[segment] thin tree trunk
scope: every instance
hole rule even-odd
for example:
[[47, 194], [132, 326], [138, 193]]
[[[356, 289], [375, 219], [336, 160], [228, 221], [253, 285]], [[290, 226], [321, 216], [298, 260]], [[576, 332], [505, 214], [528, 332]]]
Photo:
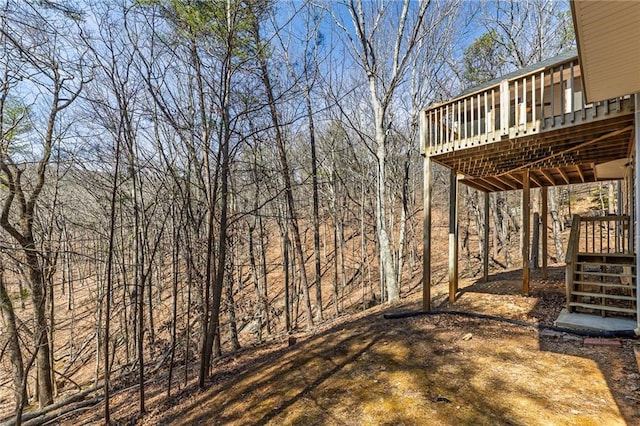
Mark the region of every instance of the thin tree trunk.
[[552, 236], [554, 243], [556, 258], [556, 262], [560, 262], [564, 260], [564, 255], [561, 231], [561, 227], [559, 214], [558, 207], [558, 197], [559, 191], [555, 187], [551, 189], [549, 196], [549, 212], [552, 218]]
[[26, 380], [24, 374], [24, 366], [20, 347], [15, 315], [12, 303], [6, 288], [4, 277], [4, 266], [0, 258], [0, 307], [8, 336], [8, 340], [9, 358], [11, 363], [12, 377], [14, 385], [14, 393], [16, 414], [22, 405], [22, 393], [23, 381]]
[[174, 367], [177, 335], [177, 315], [178, 293], [179, 271], [180, 235], [180, 228], [178, 227], [176, 210], [173, 205], [171, 209], [172, 235], [171, 268], [172, 290], [172, 305], [171, 340], [171, 351], [169, 367], [169, 374], [167, 388], [167, 398], [169, 398], [171, 394], [171, 390]]
[[311, 158], [313, 205], [313, 221], [314, 243], [315, 273], [316, 299], [317, 308], [316, 315], [317, 320], [321, 321], [323, 318], [322, 293], [321, 286], [321, 274], [320, 243], [319, 220], [319, 208], [318, 185], [317, 166], [316, 145], [313, 112], [309, 90], [305, 90], [305, 95], [309, 125], [309, 130], [311, 153]]
[[[296, 256], [298, 261], [300, 282], [304, 299], [304, 304], [307, 326], [309, 328], [313, 327], [314, 323], [311, 306], [308, 285], [305, 262], [306, 258], [304, 254], [298, 223], [298, 219], [293, 196], [293, 191], [289, 167], [284, 140], [281, 130], [279, 115], [277, 110], [275, 97], [273, 89], [266, 59], [264, 53], [260, 53], [258, 57], [260, 65], [262, 81], [264, 85], [274, 130], [277, 147], [279, 155], [281, 173], [285, 187], [285, 195], [289, 217], [289, 224], [293, 238], [293, 243]], [[252, 19], [254, 36], [257, 45], [261, 47], [262, 43], [257, 18]]]
[[105, 307], [105, 318], [104, 341], [103, 345], [104, 353], [104, 416], [105, 424], [110, 424], [110, 365], [109, 361], [110, 357], [109, 352], [110, 328], [111, 320], [111, 305], [113, 286], [113, 268], [115, 237], [116, 209], [117, 195], [119, 176], [120, 152], [120, 138], [116, 138], [115, 154], [116, 158], [113, 178], [111, 191], [110, 210], [110, 219], [109, 238], [106, 269], [106, 282]]

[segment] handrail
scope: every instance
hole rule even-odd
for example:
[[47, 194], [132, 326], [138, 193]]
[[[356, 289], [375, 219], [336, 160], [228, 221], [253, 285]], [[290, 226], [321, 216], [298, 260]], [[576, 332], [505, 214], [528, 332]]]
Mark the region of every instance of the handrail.
[[580, 238], [580, 228], [581, 216], [574, 213], [572, 220], [571, 230], [567, 246], [567, 250], [565, 258], [565, 274], [566, 296], [566, 307], [569, 312], [571, 312], [571, 308], [570, 304], [571, 300], [571, 295], [574, 279], [574, 270], [577, 260], [578, 247]]
[[440, 102], [433, 104], [426, 109], [427, 111], [445, 106], [448, 104], [452, 104], [457, 101], [472, 97], [477, 95], [500, 87], [502, 81], [506, 81], [510, 83], [528, 77], [538, 75], [543, 72], [557, 68], [569, 64], [573, 63], [577, 65], [579, 59], [577, 55], [559, 62], [542, 67], [538, 67], [527, 72], [509, 77], [510, 74], [499, 80], [497, 79], [493, 81], [486, 83], [478, 88], [446, 101]]
[[632, 251], [630, 241], [631, 236], [629, 230], [629, 216], [613, 215], [608, 215], [604, 216], [581, 217], [580, 225], [582, 238], [578, 238], [576, 245], [576, 249], [583, 253], [604, 254], [630, 254]]
[[571, 57], [559, 62], [535, 69], [525, 71], [521, 74], [511, 74], [500, 80], [495, 80], [462, 95], [447, 101], [435, 104], [422, 111], [421, 123], [422, 141], [421, 151], [430, 156], [499, 141], [505, 138], [513, 138], [536, 134], [607, 116], [614, 113], [626, 113], [629, 103], [625, 96], [587, 105], [584, 95], [584, 87], [581, 69], [577, 57]]
[[569, 264], [573, 263], [574, 259], [577, 254], [578, 250], [577, 251], [580, 235], [580, 228], [581, 216], [574, 213], [572, 220], [571, 230], [567, 246], [567, 250], [565, 258], [565, 263]]
[[[565, 280], [566, 286], [566, 307], [568, 312], [572, 312], [573, 306], [590, 307], [602, 310], [602, 312], [611, 311], [627, 312], [630, 310], [622, 306], [608, 307], [604, 301], [606, 298], [615, 299], [616, 295], [606, 294], [605, 286], [600, 286], [598, 291], [591, 288], [598, 288], [598, 282], [584, 282], [586, 274], [594, 275], [592, 271], [585, 272], [582, 265], [578, 265], [579, 255], [605, 266], [610, 259], [617, 258], [615, 265], [622, 265], [619, 261], [624, 258], [633, 259], [632, 236], [629, 230], [630, 217], [623, 215], [612, 215], [583, 217], [574, 214], [565, 258], [566, 268]], [[594, 297], [599, 293], [603, 293], [600, 303], [593, 303], [579, 298], [583, 296]], [[622, 277], [622, 275], [608, 271], [603, 272], [601, 268], [602, 277]], [[619, 296], [619, 300], [626, 301], [630, 300], [628, 296]], [[574, 292], [574, 284], [578, 284], [578, 291]], [[580, 286], [587, 285], [587, 290]], [[633, 278], [629, 272], [628, 277]]]

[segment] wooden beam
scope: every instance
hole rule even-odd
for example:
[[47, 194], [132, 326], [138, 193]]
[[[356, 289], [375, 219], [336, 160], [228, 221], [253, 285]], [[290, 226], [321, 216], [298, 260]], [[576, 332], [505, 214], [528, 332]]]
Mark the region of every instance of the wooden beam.
[[432, 184], [431, 157], [425, 155], [424, 160], [423, 193], [423, 257], [422, 308], [425, 311], [431, 311], [431, 259], [431, 206]]
[[492, 176], [499, 181], [512, 190], [514, 190], [518, 189], [518, 187], [512, 183], [508, 181], [501, 176], [500, 175]]
[[568, 176], [561, 167], [557, 167], [556, 169], [566, 183], [566, 184], [570, 184], [571, 183], [569, 178]]
[[530, 180], [536, 184], [536, 186], [540, 187], [540, 188], [544, 186], [542, 183], [534, 174], [530, 173]]
[[530, 250], [530, 190], [529, 171], [525, 170], [523, 174], [522, 212], [522, 230], [523, 234], [522, 253], [523, 283], [523, 293], [528, 295], [530, 286], [529, 254]]
[[581, 179], [582, 183], [585, 183], [585, 178], [582, 170], [580, 164], [576, 164], [575, 166], [579, 175]]
[[562, 155], [582, 149], [588, 146], [621, 134], [631, 130], [634, 128], [633, 125], [620, 129], [610, 132], [588, 141], [581, 143], [570, 148], [565, 149], [545, 157], [529, 163], [523, 165], [507, 171], [500, 174], [504, 175], [528, 168], [535, 165], [540, 163]]
[[475, 189], [484, 193], [491, 192], [493, 192], [497, 189], [493, 186], [489, 186], [484, 180], [477, 179], [479, 178], [476, 178], [472, 179], [465, 179], [461, 181], [463, 183]]
[[489, 218], [490, 214], [489, 203], [489, 193], [484, 193], [484, 227], [483, 250], [483, 278], [484, 282], [489, 282]]
[[635, 132], [631, 132], [629, 139], [628, 146], [627, 154], [626, 158], [630, 158], [633, 156], [635, 148]]
[[486, 184], [487, 185], [491, 185], [489, 186], [495, 187], [499, 190], [506, 191], [513, 189], [512, 188], [499, 181], [495, 182], [495, 179], [491, 180], [488, 179], [490, 178], [477, 178]]
[[542, 233], [541, 237], [542, 243], [542, 277], [544, 280], [548, 279], [548, 235], [548, 187], [541, 187], [541, 219]]
[[449, 299], [450, 303], [455, 303], [456, 295], [458, 288], [458, 211], [458, 180], [456, 172], [454, 170], [450, 170], [450, 198], [449, 221]]
[[552, 186], [556, 186], [556, 182], [549, 172], [544, 169], [541, 169], [540, 172], [551, 185]]

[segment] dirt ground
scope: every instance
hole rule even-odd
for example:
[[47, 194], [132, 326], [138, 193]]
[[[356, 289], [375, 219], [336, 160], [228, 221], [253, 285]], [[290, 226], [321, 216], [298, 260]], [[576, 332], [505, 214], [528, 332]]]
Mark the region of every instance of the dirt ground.
[[[290, 348], [283, 340], [219, 360], [207, 389], [199, 391], [193, 380], [180, 390], [174, 388], [172, 398], [166, 399], [166, 379], [160, 375], [147, 389], [149, 413], [142, 418], [137, 417], [136, 388], [112, 397], [113, 417], [118, 423], [151, 425], [164, 424], [189, 425], [193, 424], [352, 425], [426, 425], [613, 425], [640, 424], [640, 379], [633, 351], [636, 340], [621, 339], [621, 347], [584, 346], [583, 338], [560, 334], [547, 336], [535, 329], [501, 322], [448, 315], [421, 316], [392, 320], [384, 319], [383, 313], [418, 310], [420, 294], [416, 292], [394, 306], [379, 306], [348, 318], [342, 318], [315, 332], [297, 336], [297, 342]], [[530, 296], [521, 295], [520, 270], [494, 275], [487, 284], [468, 279], [462, 282], [458, 300], [450, 307], [446, 301], [446, 283], [433, 288], [436, 308], [478, 312], [537, 323], [552, 324], [565, 301], [561, 268], [552, 268], [550, 280], [542, 281], [534, 272]], [[100, 423], [102, 407], [100, 403], [90, 410], [61, 420], [62, 424]]]

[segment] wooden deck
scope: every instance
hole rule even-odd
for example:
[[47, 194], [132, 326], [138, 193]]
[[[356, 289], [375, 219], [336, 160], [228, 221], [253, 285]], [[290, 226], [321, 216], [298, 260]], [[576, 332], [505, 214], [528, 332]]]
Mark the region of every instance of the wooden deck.
[[581, 74], [577, 56], [571, 56], [533, 70], [525, 70], [498, 81], [490, 82], [453, 100], [430, 107], [422, 113], [421, 121], [422, 135], [421, 148], [424, 155], [462, 175], [462, 182], [484, 192], [522, 189], [524, 172], [528, 170], [531, 188], [590, 182], [614, 178], [609, 174], [599, 173], [599, 166], [617, 160], [628, 159], [633, 148], [634, 124], [633, 97], [626, 96], [588, 105], [584, 100]]

